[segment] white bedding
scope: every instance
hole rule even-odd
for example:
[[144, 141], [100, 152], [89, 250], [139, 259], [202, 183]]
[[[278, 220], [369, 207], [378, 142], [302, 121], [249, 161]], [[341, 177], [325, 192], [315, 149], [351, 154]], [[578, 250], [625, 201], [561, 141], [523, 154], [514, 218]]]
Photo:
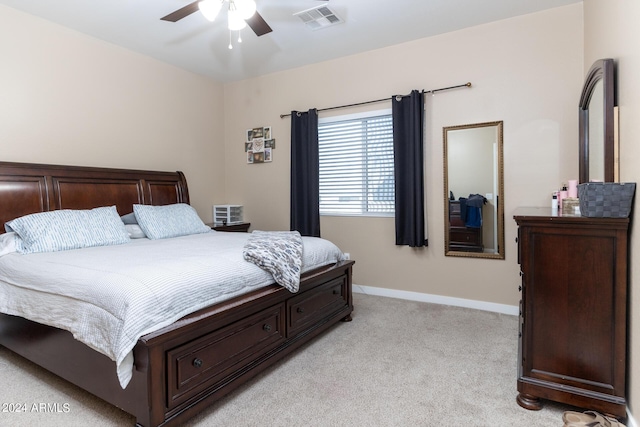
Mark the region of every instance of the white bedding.
[[[213, 232], [159, 240], [138, 239], [124, 245], [95, 247], [58, 252], [27, 254], [11, 253], [0, 257], [0, 312], [23, 317], [38, 322], [70, 331], [77, 340], [106, 355], [116, 362], [120, 385], [125, 388], [131, 378], [133, 363], [132, 349], [141, 336], [170, 324], [190, 313], [210, 305], [273, 283], [271, 274], [244, 260], [242, 253], [249, 233]], [[318, 238], [304, 237], [302, 272], [343, 259], [343, 254], [332, 242]]]

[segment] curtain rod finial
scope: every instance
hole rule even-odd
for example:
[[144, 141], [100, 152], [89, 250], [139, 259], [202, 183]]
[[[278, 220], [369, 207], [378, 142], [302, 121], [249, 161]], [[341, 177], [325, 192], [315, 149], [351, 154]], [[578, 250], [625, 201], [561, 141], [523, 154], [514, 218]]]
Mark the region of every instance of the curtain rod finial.
[[471, 82], [467, 82], [465, 86], [470, 87], [472, 87], [472, 83]]

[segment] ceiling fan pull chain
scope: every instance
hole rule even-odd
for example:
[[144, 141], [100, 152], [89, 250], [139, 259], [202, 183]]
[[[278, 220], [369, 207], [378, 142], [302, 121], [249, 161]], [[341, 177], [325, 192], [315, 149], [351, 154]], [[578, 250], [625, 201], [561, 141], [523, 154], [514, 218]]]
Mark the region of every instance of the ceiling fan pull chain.
[[232, 30], [229, 30], [229, 42], [228, 49], [233, 49], [232, 42]]

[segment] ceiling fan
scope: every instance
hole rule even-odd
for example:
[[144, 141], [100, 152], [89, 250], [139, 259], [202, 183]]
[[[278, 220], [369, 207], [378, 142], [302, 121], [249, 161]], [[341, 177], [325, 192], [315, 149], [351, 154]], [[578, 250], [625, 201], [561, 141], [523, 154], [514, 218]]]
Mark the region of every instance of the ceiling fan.
[[229, 30], [238, 30], [244, 27], [245, 23], [254, 31], [257, 36], [261, 36], [272, 31], [272, 29], [255, 9], [255, 2], [252, 0], [197, 0], [161, 18], [161, 20], [172, 22], [176, 22], [200, 10], [208, 20], [213, 21], [226, 1], [229, 3]]

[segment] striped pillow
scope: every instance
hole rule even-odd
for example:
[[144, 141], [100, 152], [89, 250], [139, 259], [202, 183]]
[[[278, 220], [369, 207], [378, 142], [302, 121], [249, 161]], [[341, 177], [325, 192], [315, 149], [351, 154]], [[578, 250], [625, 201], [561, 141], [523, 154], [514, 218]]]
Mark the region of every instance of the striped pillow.
[[176, 204], [159, 206], [134, 204], [133, 208], [138, 224], [149, 239], [159, 239], [211, 232], [211, 228], [205, 225], [199, 217], [194, 208], [187, 204], [181, 203]]
[[89, 210], [58, 210], [27, 215], [8, 222], [4, 225], [7, 232], [15, 231], [19, 237], [16, 242], [17, 252], [25, 254], [40, 252], [51, 252], [97, 246], [117, 245], [129, 242], [129, 236], [115, 206], [101, 207]]

